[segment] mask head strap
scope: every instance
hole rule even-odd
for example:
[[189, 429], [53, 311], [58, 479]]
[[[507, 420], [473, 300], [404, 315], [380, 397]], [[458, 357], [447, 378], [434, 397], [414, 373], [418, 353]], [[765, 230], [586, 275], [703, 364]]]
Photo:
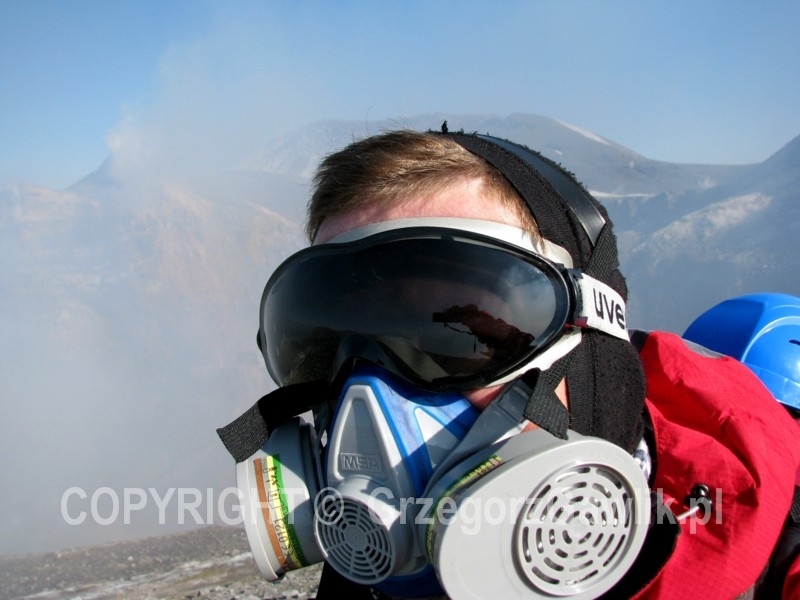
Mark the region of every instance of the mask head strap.
[[217, 429], [217, 433], [225, 446], [237, 463], [245, 460], [261, 448], [275, 429], [281, 424], [293, 417], [313, 409], [331, 395], [331, 389], [328, 383], [323, 381], [313, 381], [281, 387], [264, 396], [248, 410], [226, 426]]
[[528, 389], [528, 400], [524, 412], [524, 417], [559, 439], [567, 439], [567, 431], [569, 427], [569, 413], [554, 391], [565, 376], [573, 354], [572, 351], [555, 362], [550, 369], [543, 371], [536, 369], [526, 372], [515, 385], [525, 385]]

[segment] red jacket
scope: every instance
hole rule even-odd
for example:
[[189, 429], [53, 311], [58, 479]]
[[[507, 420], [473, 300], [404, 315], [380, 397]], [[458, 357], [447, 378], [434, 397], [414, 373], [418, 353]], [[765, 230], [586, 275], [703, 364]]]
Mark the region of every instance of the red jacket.
[[641, 356], [647, 378], [647, 406], [654, 430], [656, 451], [654, 490], [662, 490], [665, 502], [676, 515], [688, 510], [685, 500], [695, 484], [705, 484], [711, 490], [712, 514], [693, 522], [692, 517], [682, 520], [674, 551], [658, 574], [635, 598], [664, 599], [694, 597], [709, 599], [733, 599], [750, 589], [765, 567], [784, 523], [791, 503], [800, 456], [800, 438], [797, 427], [784, 409], [745, 366], [731, 358], [705, 356], [690, 349], [677, 335], [651, 332], [642, 347]]
[[[790, 567], [784, 583], [782, 600], [800, 600], [800, 558], [798, 558]], [[800, 469], [796, 474], [796, 485], [800, 486]], [[800, 426], [800, 419], [796, 419], [795, 422]], [[798, 435], [800, 435], [800, 431], [798, 431]]]
[[800, 599], [800, 561], [796, 561], [791, 567], [785, 581], [782, 598], [782, 600], [795, 600]]

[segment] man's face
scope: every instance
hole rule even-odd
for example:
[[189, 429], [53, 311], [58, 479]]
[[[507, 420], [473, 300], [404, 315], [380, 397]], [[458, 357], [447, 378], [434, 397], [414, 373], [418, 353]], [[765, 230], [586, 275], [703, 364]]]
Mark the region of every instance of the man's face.
[[[314, 242], [316, 244], [324, 243], [345, 232], [366, 225], [405, 218], [428, 217], [446, 217], [479, 219], [497, 222], [522, 228], [523, 224], [512, 210], [497, 200], [491, 199], [487, 194], [481, 181], [473, 178], [453, 185], [444, 191], [408, 197], [390, 206], [369, 206], [328, 218], [322, 223]], [[483, 408], [499, 393], [501, 386], [471, 390], [465, 394], [472, 404], [479, 408]]]

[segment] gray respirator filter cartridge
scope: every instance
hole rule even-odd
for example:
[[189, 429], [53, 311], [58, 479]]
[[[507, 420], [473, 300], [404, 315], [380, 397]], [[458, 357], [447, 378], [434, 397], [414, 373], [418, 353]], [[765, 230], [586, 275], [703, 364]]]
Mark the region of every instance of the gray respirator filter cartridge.
[[480, 452], [459, 464], [437, 481], [426, 495], [435, 498], [416, 531], [450, 599], [520, 598], [569, 598], [574, 600], [596, 598], [614, 586], [630, 568], [641, 549], [649, 526], [651, 505], [647, 481], [632, 457], [620, 448], [604, 440], [583, 436], [571, 431], [565, 442], [539, 430], [519, 434]]
[[319, 491], [320, 468], [314, 427], [296, 418], [283, 424], [274, 431], [261, 450], [236, 465], [236, 478], [241, 497], [242, 515], [249, 544], [255, 561], [263, 577], [274, 582], [289, 571], [322, 562], [323, 557], [314, 539], [314, 500]]

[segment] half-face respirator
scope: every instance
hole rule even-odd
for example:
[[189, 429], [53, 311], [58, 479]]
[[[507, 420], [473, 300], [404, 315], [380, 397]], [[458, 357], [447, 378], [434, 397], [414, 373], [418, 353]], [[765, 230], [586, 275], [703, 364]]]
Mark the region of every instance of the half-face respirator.
[[[530, 425], [523, 414], [532, 391], [522, 373], [531, 368], [546, 369], [576, 346], [581, 328], [590, 327], [625, 338], [624, 302], [609, 286], [573, 270], [557, 246], [536, 246], [517, 228], [459, 219], [427, 219], [366, 228], [296, 254], [278, 268], [264, 290], [259, 341], [269, 372], [282, 387], [326, 379], [339, 393], [334, 400], [306, 398], [297, 404], [313, 408], [313, 423], [296, 416], [277, 424], [259, 450], [237, 463], [236, 474], [243, 505], [246, 531], [259, 571], [271, 581], [291, 570], [326, 561], [347, 579], [377, 588], [391, 596], [418, 597], [446, 594], [451, 598], [524, 597], [594, 598], [612, 588], [628, 570], [642, 547], [651, 515], [648, 483], [633, 457], [614, 444], [569, 431], [563, 440]], [[506, 382], [506, 387], [486, 409], [479, 411], [462, 395], [468, 389]]]
[[647, 482], [632, 457], [613, 444], [571, 432], [565, 442], [541, 430], [520, 432], [524, 390], [510, 390], [481, 414], [459, 393], [435, 394], [418, 390], [371, 366], [347, 378], [324, 449], [319, 449], [313, 427], [297, 418], [278, 426], [260, 451], [236, 466], [237, 484], [242, 493], [245, 526], [256, 563], [265, 579], [278, 580], [285, 572], [325, 560], [348, 579], [376, 587], [392, 596], [421, 597], [446, 593], [450, 598], [547, 597], [593, 598], [609, 589], [628, 570], [643, 543], [650, 512]]

